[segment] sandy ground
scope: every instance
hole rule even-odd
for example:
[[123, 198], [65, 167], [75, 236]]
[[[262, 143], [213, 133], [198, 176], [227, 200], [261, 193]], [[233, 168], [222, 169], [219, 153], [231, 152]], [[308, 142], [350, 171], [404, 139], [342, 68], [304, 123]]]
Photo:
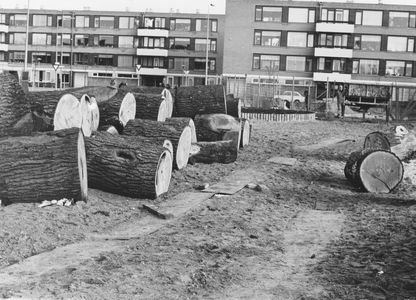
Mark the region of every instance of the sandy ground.
[[[309, 299], [416, 299], [416, 190], [406, 161], [404, 179], [390, 194], [371, 194], [361, 191], [346, 180], [343, 170], [350, 153], [362, 148], [365, 136], [370, 132], [390, 130], [393, 125], [386, 125], [381, 118], [364, 120], [348, 114], [343, 120], [282, 123], [252, 120], [252, 138], [249, 146], [240, 150], [237, 161], [230, 164], [195, 164], [174, 172], [169, 192], [155, 201], [128, 198], [90, 189], [88, 202], [78, 202], [70, 207], [52, 206], [38, 208], [36, 204], [15, 204], [0, 208], [0, 298], [7, 299]], [[231, 195], [202, 193], [195, 188], [202, 185], [237, 181], [250, 181], [255, 188], [243, 188]], [[172, 213], [173, 217], [167, 220], [155, 217], [142, 207], [149, 202]], [[268, 161], [277, 157], [292, 158], [293, 165]]]

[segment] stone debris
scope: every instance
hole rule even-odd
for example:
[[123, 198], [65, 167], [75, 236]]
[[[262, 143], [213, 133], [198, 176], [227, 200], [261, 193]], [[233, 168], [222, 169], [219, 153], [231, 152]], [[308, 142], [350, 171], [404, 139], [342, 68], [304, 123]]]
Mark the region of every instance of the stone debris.
[[64, 206], [71, 206], [73, 203], [74, 202], [73, 199], [62, 198], [64, 199], [56, 200], [46, 200], [42, 201], [42, 203], [37, 207], [41, 208], [47, 206], [53, 205]]

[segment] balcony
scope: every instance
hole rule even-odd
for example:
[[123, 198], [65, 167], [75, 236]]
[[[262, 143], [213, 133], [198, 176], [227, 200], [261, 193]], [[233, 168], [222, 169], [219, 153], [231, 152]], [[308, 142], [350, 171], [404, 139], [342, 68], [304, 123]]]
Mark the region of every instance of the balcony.
[[162, 76], [166, 76], [167, 74], [167, 69], [159, 68], [153, 68], [145, 67], [141, 67], [139, 71], [136, 71], [136, 74], [141, 75], [149, 75]]
[[153, 28], [138, 28], [137, 32], [137, 36], [148, 37], [168, 37], [169, 35], [169, 30], [165, 29]]
[[322, 22], [318, 22], [316, 25], [316, 32], [325, 32], [344, 33], [354, 33], [354, 24], [344, 23], [323, 22]]
[[351, 74], [331, 73], [318, 72], [314, 72], [313, 77], [313, 81], [324, 82], [328, 81], [331, 82], [335, 82], [333, 81], [340, 82], [350, 82], [351, 80]]
[[5, 24], [0, 24], [0, 32], [4, 33], [8, 33], [9, 29], [9, 26]]
[[8, 44], [4, 44], [0, 43], [0, 51], [2, 51], [7, 52], [8, 50]]
[[167, 57], [168, 55], [168, 51], [167, 49], [153, 48], [138, 48], [137, 51], [137, 55], [140, 56], [154, 56]]
[[352, 58], [353, 54], [353, 50], [352, 49], [338, 48], [316, 48], [315, 47], [314, 52], [315, 57], [327, 57], [346, 58]]

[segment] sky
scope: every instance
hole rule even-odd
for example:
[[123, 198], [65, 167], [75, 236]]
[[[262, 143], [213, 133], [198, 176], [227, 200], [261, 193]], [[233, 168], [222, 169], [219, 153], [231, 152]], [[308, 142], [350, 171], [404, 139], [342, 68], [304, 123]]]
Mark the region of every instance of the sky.
[[[141, 12], [151, 8], [153, 12], [169, 12], [172, 8], [175, 12], [192, 13], [196, 13], [197, 9], [202, 14], [206, 14], [209, 10], [210, 14], [225, 14], [225, 0], [71, 0], [67, 1], [59, 0], [0, 0], [0, 8], [26, 8], [28, 4], [31, 9], [40, 9], [42, 5], [46, 9], [71, 10], [82, 10], [87, 6], [91, 10], [126, 11], [127, 6], [131, 11]], [[416, 0], [381, 0], [385, 4], [393, 4], [416, 5]], [[303, 0], [309, 2], [346, 2], [346, 0]], [[377, 4], [379, 0], [354, 0], [355, 3], [366, 3]], [[211, 3], [215, 6], [210, 6]]]

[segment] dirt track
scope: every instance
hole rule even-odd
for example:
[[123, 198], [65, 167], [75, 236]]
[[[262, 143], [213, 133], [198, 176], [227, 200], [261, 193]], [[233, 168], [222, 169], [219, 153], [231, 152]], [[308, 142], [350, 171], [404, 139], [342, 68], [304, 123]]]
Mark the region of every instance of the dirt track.
[[[194, 206], [188, 205], [188, 212], [178, 211], [176, 217], [167, 221], [155, 218], [141, 208], [145, 200], [130, 199], [90, 189], [90, 202], [67, 207], [50, 206], [38, 209], [36, 204], [17, 204], [0, 208], [0, 297], [13, 299], [262, 299], [416, 299], [416, 189], [406, 172], [403, 182], [392, 193], [385, 195], [373, 195], [359, 191], [344, 178], [343, 169], [349, 154], [362, 147], [364, 138], [370, 132], [389, 129], [383, 122], [367, 122], [354, 118], [347, 118], [343, 120], [300, 123], [281, 123], [253, 121], [252, 141], [248, 147], [240, 151], [237, 162], [226, 165], [214, 164], [210, 165], [196, 164], [174, 173], [170, 192], [156, 201], [157, 205], [166, 205], [182, 192], [197, 192], [194, 187], [205, 183], [214, 184], [236, 174], [256, 172], [253, 182], [264, 187], [261, 191], [245, 188], [232, 196], [216, 195]], [[294, 166], [268, 162], [269, 158], [277, 156], [296, 158]], [[322, 147], [307, 147], [332, 139], [343, 139], [343, 142]]]

